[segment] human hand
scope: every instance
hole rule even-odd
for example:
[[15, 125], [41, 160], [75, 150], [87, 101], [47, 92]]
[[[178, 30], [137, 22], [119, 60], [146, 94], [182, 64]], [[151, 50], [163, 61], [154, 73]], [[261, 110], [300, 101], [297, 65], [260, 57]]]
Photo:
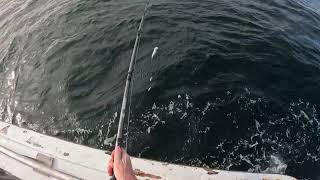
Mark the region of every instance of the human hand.
[[117, 146], [113, 152], [112, 153], [111, 158], [109, 161], [107, 169], [109, 176], [115, 175], [116, 179], [119, 180], [136, 180], [136, 178], [133, 171], [131, 162], [130, 157], [125, 151], [118, 146]]

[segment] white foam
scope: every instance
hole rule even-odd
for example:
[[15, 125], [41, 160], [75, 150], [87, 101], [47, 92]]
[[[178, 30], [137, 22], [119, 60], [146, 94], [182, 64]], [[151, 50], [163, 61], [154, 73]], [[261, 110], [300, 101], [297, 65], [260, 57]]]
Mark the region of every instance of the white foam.
[[284, 174], [287, 168], [287, 164], [284, 163], [280, 158], [280, 157], [273, 155], [272, 156], [271, 154], [270, 159], [269, 167], [262, 171], [260, 172], [265, 173], [275, 173]]

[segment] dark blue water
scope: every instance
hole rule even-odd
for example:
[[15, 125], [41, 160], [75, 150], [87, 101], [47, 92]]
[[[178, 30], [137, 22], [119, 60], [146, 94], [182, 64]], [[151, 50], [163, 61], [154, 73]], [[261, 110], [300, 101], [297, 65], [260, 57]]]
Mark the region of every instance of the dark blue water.
[[[206, 0], [200, 1], [182, 0], [154, 1], [147, 14], [135, 70], [128, 144], [130, 155], [182, 164], [232, 170], [286, 174], [302, 179], [320, 179], [320, 157], [320, 94], [320, 3], [316, 0]], [[63, 0], [49, 1], [25, 0], [17, 1], [3, 0], [0, 4], [0, 115], [2, 120], [81, 144], [109, 150], [113, 148], [126, 74], [137, 28], [144, 6], [145, 1], [131, 0], [114, 1], [110, 0]], [[160, 48], [154, 59], [150, 60], [152, 51], [155, 46]]]

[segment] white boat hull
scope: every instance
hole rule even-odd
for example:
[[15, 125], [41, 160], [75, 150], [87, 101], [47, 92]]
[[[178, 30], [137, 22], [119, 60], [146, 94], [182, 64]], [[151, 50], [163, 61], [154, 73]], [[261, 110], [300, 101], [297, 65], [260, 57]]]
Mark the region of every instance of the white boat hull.
[[[65, 141], [29, 130], [24, 129], [4, 122], [0, 122], [0, 168], [8, 172], [21, 179], [31, 180], [66, 179], [81, 179], [104, 180], [109, 178], [106, 172], [106, 168], [110, 155], [101, 150], [95, 149]], [[259, 174], [242, 172], [226, 171], [194, 167], [184, 166], [132, 157], [132, 162], [136, 175], [138, 179], [162, 179], [185, 180], [189, 179], [214, 180], [294, 180], [294, 178], [288, 176], [273, 174]]]

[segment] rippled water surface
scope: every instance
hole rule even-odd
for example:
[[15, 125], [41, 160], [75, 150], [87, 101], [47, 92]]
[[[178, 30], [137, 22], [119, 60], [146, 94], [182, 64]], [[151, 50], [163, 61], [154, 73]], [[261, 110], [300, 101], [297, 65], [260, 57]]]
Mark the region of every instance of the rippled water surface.
[[[185, 0], [152, 0], [147, 15], [135, 70], [128, 145], [130, 154], [141, 157], [183, 164], [233, 170], [287, 174], [302, 179], [316, 179], [320, 177], [320, 94], [320, 4], [318, 0], [203, 0], [199, 1]], [[45, 1], [31, 0], [1, 0], [0, 5], [0, 117], [4, 121], [79, 143], [103, 149], [111, 150], [114, 143], [125, 78], [137, 28], [146, 1], [134, 0], [49, 0]], [[154, 59], [150, 59], [153, 49], [156, 45], [159, 49]]]

